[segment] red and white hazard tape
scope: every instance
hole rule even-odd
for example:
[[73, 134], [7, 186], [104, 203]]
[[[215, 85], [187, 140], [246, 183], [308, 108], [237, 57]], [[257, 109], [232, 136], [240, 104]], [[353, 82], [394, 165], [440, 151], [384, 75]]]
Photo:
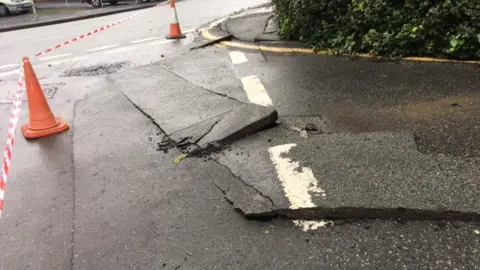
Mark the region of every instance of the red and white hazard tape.
[[13, 148], [15, 140], [14, 139], [16, 128], [18, 123], [21, 110], [24, 91], [25, 87], [24, 81], [23, 64], [22, 60], [20, 71], [20, 76], [17, 82], [17, 89], [14, 96], [12, 108], [9, 123], [9, 125], [4, 154], [2, 165], [2, 172], [0, 176], [0, 217], [1, 217], [6, 184], [10, 169], [10, 165], [12, 157]]
[[86, 33], [76, 37], [63, 43], [58, 44], [55, 46], [39, 52], [32, 56], [31, 58], [36, 57], [38, 57], [50, 52], [56, 49], [58, 49], [70, 44], [91, 36], [98, 33], [122, 23], [132, 19], [139, 15], [149, 11], [150, 9], [158, 7], [163, 5], [167, 2], [163, 2], [151, 8], [133, 14], [129, 16], [109, 24], [107, 24], [92, 31], [90, 31]]
[[[9, 123], [9, 125], [1, 172], [0, 177], [0, 218], [2, 213], [5, 190], [7, 180], [10, 170], [10, 166], [14, 143], [14, 138], [22, 106], [23, 96], [25, 88], [23, 66], [23, 61], [22, 61], [19, 78], [17, 84], [17, 89], [14, 96], [12, 108]], [[131, 15], [127, 17], [109, 24], [107, 24], [94, 30], [81, 35], [63, 43], [61, 43], [55, 46], [39, 52], [30, 58], [38, 57], [60, 48], [98, 33], [134, 18], [137, 16], [146, 12], [153, 8], [161, 6], [168, 2], [163, 2], [153, 7]]]

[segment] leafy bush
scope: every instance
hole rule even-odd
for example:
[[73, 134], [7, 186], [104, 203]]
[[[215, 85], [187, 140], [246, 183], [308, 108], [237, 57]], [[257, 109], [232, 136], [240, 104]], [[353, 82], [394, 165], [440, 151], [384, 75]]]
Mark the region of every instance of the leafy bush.
[[296, 39], [306, 42], [318, 50], [327, 49], [340, 54], [369, 53], [386, 57], [429, 56], [462, 59], [480, 59], [480, 0], [272, 0], [280, 23], [282, 37], [289, 39]]

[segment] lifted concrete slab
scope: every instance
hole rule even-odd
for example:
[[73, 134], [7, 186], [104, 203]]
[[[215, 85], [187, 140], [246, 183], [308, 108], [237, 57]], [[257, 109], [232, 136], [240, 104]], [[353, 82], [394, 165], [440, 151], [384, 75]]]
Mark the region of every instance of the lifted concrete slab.
[[225, 22], [224, 27], [227, 32], [233, 35], [233, 37], [239, 40], [248, 42], [263, 41], [276, 41], [280, 40], [278, 22], [275, 18], [273, 12], [267, 12], [244, 15], [243, 16], [235, 17], [230, 18]]
[[162, 61], [161, 65], [183, 79], [196, 85], [220, 95], [225, 96], [243, 103], [250, 103], [244, 91], [243, 87], [232, 64], [232, 62], [228, 55], [224, 53], [220, 53], [219, 49], [214, 47], [209, 47], [200, 50], [196, 50], [180, 56]]
[[[300, 138], [297, 132], [289, 131], [283, 127], [258, 134], [234, 144], [231, 149], [216, 156], [217, 161], [227, 167], [244, 182], [253, 187], [266, 197], [271, 198], [274, 206], [271, 211], [261, 213], [250, 207], [245, 208], [250, 212], [244, 212], [247, 217], [268, 217], [274, 214], [295, 219], [342, 218], [377, 218], [386, 219], [395, 218], [419, 220], [435, 219], [456, 220], [480, 220], [480, 178], [480, 159], [464, 160], [442, 156], [425, 155], [417, 151], [413, 134], [403, 133], [330, 134], [322, 135], [310, 135], [308, 139]], [[261, 167], [267, 167], [254, 176], [248, 172], [250, 168], [244, 168], [244, 160], [253, 160]], [[245, 157], [243, 152], [250, 152], [250, 148], [257, 149], [258, 155]]]
[[[171, 146], [177, 146], [191, 153], [199, 153], [206, 149], [218, 149], [223, 145], [273, 125], [277, 119], [277, 113], [275, 109], [240, 102], [228, 95], [226, 87], [222, 86], [219, 79], [215, 86], [219, 89], [223, 89], [224, 93], [218, 93], [203, 86], [199, 86], [179, 75], [168, 70], [163, 63], [156, 63], [109, 76], [110, 87], [122, 91], [127, 98], [139, 109], [156, 123], [164, 132], [169, 135]], [[207, 81], [212, 80], [221, 75], [211, 73]], [[223, 80], [227, 86], [231, 86], [231, 80]], [[225, 63], [219, 63], [223, 67]]]
[[262, 130], [273, 126], [278, 117], [276, 110], [271, 107], [264, 107], [252, 104], [248, 104], [233, 110], [227, 114], [218, 122], [212, 128], [202, 139], [198, 141], [199, 148], [206, 148], [214, 142], [221, 145], [230, 143], [247, 136], [251, 134], [255, 131]]

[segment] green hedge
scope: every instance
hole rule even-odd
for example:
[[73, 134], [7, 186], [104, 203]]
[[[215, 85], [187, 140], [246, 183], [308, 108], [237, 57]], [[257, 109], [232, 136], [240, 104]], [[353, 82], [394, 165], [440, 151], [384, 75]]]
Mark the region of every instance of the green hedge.
[[461, 59], [480, 59], [480, 0], [347, 0], [272, 0], [280, 23], [281, 33], [284, 38], [304, 41], [319, 50], [328, 49], [335, 53], [345, 54], [368, 53], [386, 57], [428, 56]]

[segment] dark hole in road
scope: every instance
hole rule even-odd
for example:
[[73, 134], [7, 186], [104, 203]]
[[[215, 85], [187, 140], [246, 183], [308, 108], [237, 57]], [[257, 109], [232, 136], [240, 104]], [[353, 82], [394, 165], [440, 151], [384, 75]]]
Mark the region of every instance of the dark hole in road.
[[66, 71], [63, 76], [69, 77], [72, 76], [91, 76], [109, 74], [115, 73], [121, 69], [129, 63], [128, 61], [123, 61], [125, 62], [121, 62], [106, 64], [102, 64], [94, 65], [86, 67], [73, 68]]

